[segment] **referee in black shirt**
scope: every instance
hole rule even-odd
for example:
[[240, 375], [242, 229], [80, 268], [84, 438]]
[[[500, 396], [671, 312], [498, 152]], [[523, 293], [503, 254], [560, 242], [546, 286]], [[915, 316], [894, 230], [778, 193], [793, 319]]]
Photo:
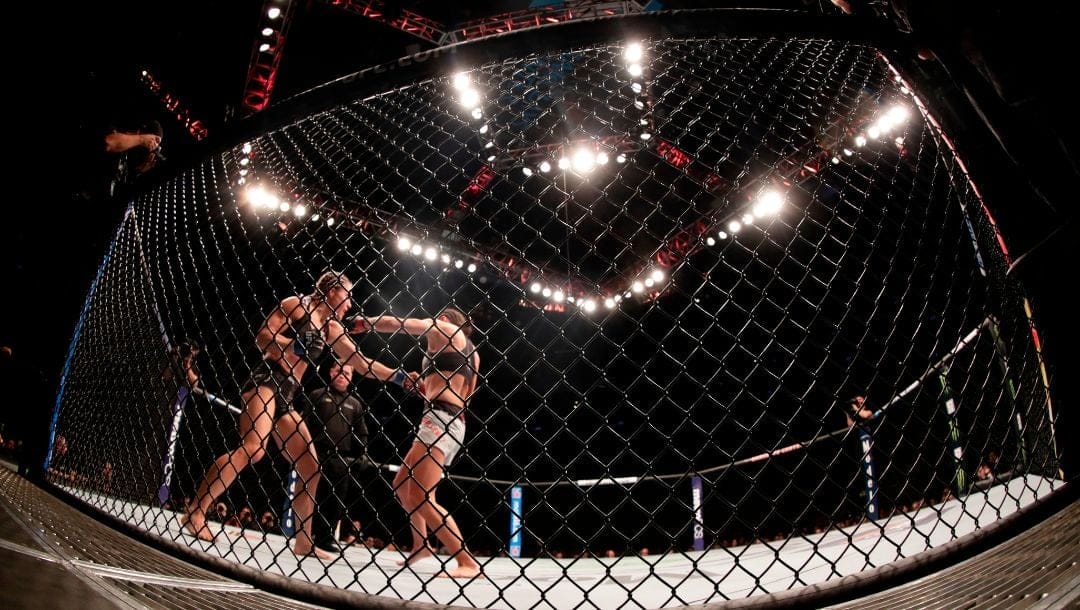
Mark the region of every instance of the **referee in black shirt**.
[[372, 467], [366, 453], [368, 438], [365, 406], [349, 391], [354, 368], [334, 363], [329, 370], [330, 382], [328, 387], [312, 391], [301, 398], [303, 416], [311, 433], [318, 457], [323, 478], [316, 495], [316, 509], [313, 517], [312, 536], [315, 545], [324, 550], [337, 553], [342, 551], [335, 538], [334, 531], [338, 522], [344, 515], [346, 501], [353, 483], [350, 471], [354, 463], [361, 469]]

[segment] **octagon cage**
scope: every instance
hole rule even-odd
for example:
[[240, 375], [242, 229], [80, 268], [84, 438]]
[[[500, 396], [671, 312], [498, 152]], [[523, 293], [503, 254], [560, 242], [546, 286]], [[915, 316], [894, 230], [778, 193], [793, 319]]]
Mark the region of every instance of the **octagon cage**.
[[[194, 164], [132, 200], [90, 291], [71, 349], [57, 408], [48, 476], [57, 487], [178, 549], [344, 602], [407, 601], [487, 607], [665, 607], [775, 594], [870, 571], [948, 544], [1024, 508], [1061, 485], [1053, 412], [1030, 308], [1008, 270], [1006, 243], [946, 134], [887, 51], [829, 20], [799, 20], [779, 14], [700, 11], [588, 20], [439, 49], [337, 80], [273, 108]], [[308, 551], [329, 538], [342, 548], [321, 559]]]

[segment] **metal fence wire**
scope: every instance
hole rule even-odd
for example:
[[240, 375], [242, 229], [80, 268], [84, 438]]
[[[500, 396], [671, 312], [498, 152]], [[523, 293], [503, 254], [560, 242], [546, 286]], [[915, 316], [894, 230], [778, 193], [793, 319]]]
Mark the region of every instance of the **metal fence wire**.
[[1060, 484], [1052, 412], [1034, 330], [997, 228], [947, 138], [909, 86], [873, 47], [824, 39], [679, 37], [642, 39], [530, 52], [340, 102], [212, 156], [132, 201], [94, 283], [72, 347], [58, 404], [49, 477], [89, 503], [165, 538], [269, 572], [372, 595], [477, 607], [659, 606], [720, 601], [822, 582], [917, 554], [1014, 512]]

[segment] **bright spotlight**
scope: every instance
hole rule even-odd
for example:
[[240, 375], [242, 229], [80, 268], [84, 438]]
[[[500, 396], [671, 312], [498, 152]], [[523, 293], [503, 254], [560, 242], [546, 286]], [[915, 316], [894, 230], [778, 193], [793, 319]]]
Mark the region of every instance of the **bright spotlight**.
[[527, 177], [529, 177], [533, 175], [533, 171], [531, 168], [527, 167], [523, 167], [522, 169], [522, 173]]
[[596, 303], [591, 299], [583, 301], [582, 307], [586, 312], [591, 313], [596, 310]]
[[654, 269], [651, 273], [651, 278], [656, 282], [662, 282], [665, 278], [665, 274], [662, 270], [658, 269]]
[[590, 150], [580, 149], [574, 155], [572, 163], [574, 170], [580, 173], [587, 173], [592, 170], [595, 164], [593, 153]]
[[909, 117], [909, 112], [907, 108], [901, 105], [898, 105], [891, 108], [888, 113], [894, 123], [904, 122]]
[[641, 93], [642, 91], [642, 86], [639, 82], [634, 82], [631, 84], [631, 88], [634, 93]]
[[240, 159], [239, 164], [242, 166], [247, 166], [250, 162], [249, 158], [244, 158]]
[[412, 244], [410, 239], [406, 237], [400, 237], [397, 242], [397, 246], [400, 251], [408, 251], [411, 247]]
[[867, 141], [865, 137], [861, 135], [860, 135], [855, 138], [855, 143], [857, 147], [861, 147], [865, 145]]
[[644, 281], [644, 285], [647, 287], [653, 287], [655, 283], [653, 279], [652, 278], [648, 278]]
[[481, 134], [485, 134], [487, 133], [489, 129], [488, 125], [484, 124], [486, 125], [481, 126], [479, 130], [480, 135]]
[[734, 220], [728, 223], [728, 230], [733, 234], [737, 233], [741, 228], [741, 224], [737, 221]]
[[713, 246], [717, 243], [716, 242], [714, 238], [710, 236], [711, 237], [707, 237], [705, 241], [708, 246]]
[[535, 294], [540, 293], [542, 289], [542, 287], [539, 283], [535, 282], [530, 286], [530, 291]]
[[477, 119], [481, 119], [483, 115], [482, 109], [478, 107], [472, 110], [471, 113], [472, 118]]
[[307, 208], [302, 204], [297, 204], [293, 209], [293, 213], [297, 218], [301, 218], [305, 216], [307, 212]]
[[851, 149], [845, 148], [843, 150], [843, 154], [846, 156], [851, 156], [853, 155], [853, 151]]
[[470, 88], [470, 81], [468, 75], [465, 73], [459, 73], [453, 76], [452, 83], [453, 86], [456, 90], [463, 91]]
[[626, 161], [626, 156], [622, 154], [618, 154], [616, 158], [616, 162], [620, 164], [625, 163]]
[[326, 221], [327, 226], [332, 226], [336, 223], [335, 218], [331, 217], [328, 217]]
[[609, 157], [606, 153], [600, 152], [595, 157], [597, 164], [604, 165], [609, 161]]
[[550, 288], [544, 288], [542, 289], [541, 294], [546, 298], [551, 296], [552, 292]]
[[470, 263], [467, 268], [468, 273], [472, 273], [476, 271], [477, 267], [475, 264]]
[[269, 27], [262, 29], [262, 35], [268, 37], [272, 36], [274, 33], [274, 29]]
[[727, 239], [728, 235], [725, 231], [719, 231], [717, 237], [722, 240]]
[[424, 252], [424, 257], [429, 261], [433, 261], [437, 259], [438, 253], [434, 248], [428, 247]]
[[749, 225], [753, 224], [754, 218], [755, 217], [751, 214], [744, 214], [741, 219], [743, 224], [745, 225]]
[[[753, 208], [753, 215], [759, 218], [777, 213], [783, 207], [783, 196], [777, 191], [770, 190], [763, 194]], [[738, 231], [736, 229], [731, 232]]]
[[831, 161], [834, 165], [838, 165], [841, 161], [839, 157], [835, 156], [834, 155], [831, 159]]
[[640, 135], [640, 139], [645, 140], [649, 140], [652, 136], [649, 132], [644, 132]]
[[464, 262], [461, 260], [455, 260], [454, 265], [455, 268], [460, 269], [464, 266]]
[[256, 207], [265, 207], [270, 195], [263, 187], [254, 186], [247, 189], [244, 193], [249, 204]]
[[487, 143], [486, 141], [484, 148], [487, 149], [494, 147], [494, 145], [495, 145], [493, 141], [488, 141]]
[[451, 257], [447, 254], [443, 253], [440, 259], [444, 264], [449, 264], [451, 260]]
[[550, 171], [551, 169], [551, 165], [548, 161], [544, 161], [540, 164], [539, 168], [541, 172], [546, 173]]
[[552, 296], [552, 299], [556, 302], [561, 302], [564, 300], [565, 296], [563, 292], [561, 291], [555, 291]]
[[288, 212], [291, 208], [290, 204], [287, 202], [282, 201], [279, 206], [279, 210], [282, 212]]
[[643, 49], [639, 43], [632, 43], [626, 47], [624, 54], [626, 60], [630, 62], [637, 62], [643, 57]]
[[460, 93], [459, 103], [468, 108], [473, 108], [479, 105], [480, 99], [479, 93], [473, 89], [466, 89]]
[[635, 63], [628, 66], [627, 70], [630, 75], [634, 77], [642, 76], [643, 70], [640, 64]]
[[321, 215], [317, 213], [316, 213], [311, 216], [311, 221], [318, 221], [321, 217]]
[[259, 46], [259, 51], [262, 52], [267, 52], [270, 50], [270, 46], [268, 43], [264, 43]]
[[639, 293], [643, 292], [644, 288], [644, 284], [639, 281], [634, 281], [631, 287], [632, 292]]
[[239, 171], [239, 175], [241, 176], [245, 176], [248, 174], [248, 170], [246, 169], [242, 169]]
[[242, 150], [243, 154], [250, 154], [252, 150], [252, 146], [250, 143], [246, 143], [242, 146]]
[[564, 157], [559, 159], [558, 164], [559, 169], [568, 169], [571, 165], [570, 159]]
[[419, 256], [423, 251], [423, 247], [419, 244], [415, 244], [411, 247], [410, 252], [414, 255]]
[[145, 70], [142, 70], [141, 73], [142, 76], [147, 76], [148, 74], [149, 73]]
[[896, 137], [894, 141], [897, 146], [903, 146], [904, 142], [904, 138], [899, 136], [897, 137]]
[[877, 125], [870, 127], [867, 131], [867, 135], [872, 139], [877, 139], [880, 135], [881, 131]]
[[606, 298], [604, 302], [605, 307], [608, 309], [612, 309], [615, 307], [616, 303], [614, 299], [610, 298]]
[[268, 10], [267, 14], [270, 19], [275, 19], [279, 17], [281, 13], [280, 9], [276, 7], [273, 7]]

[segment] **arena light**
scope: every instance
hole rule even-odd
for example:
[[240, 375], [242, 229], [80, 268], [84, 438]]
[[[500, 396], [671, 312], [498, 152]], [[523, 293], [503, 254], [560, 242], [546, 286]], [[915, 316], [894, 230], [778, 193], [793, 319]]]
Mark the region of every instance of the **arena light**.
[[472, 118], [477, 119], [477, 120], [482, 118], [483, 117], [483, 113], [481, 108], [477, 107], [472, 110], [471, 113]]
[[632, 292], [639, 293], [643, 292], [645, 287], [643, 283], [639, 281], [634, 281], [631, 287]]
[[848, 148], [844, 148], [842, 153], [846, 156], [850, 156], [854, 155], [852, 150]]
[[273, 7], [267, 10], [267, 14], [269, 19], [277, 19], [281, 15], [281, 11], [278, 7]]
[[644, 280], [644, 286], [650, 288], [654, 286], [655, 282], [652, 278], [648, 278]]
[[574, 153], [572, 164], [575, 171], [582, 174], [588, 173], [595, 167], [595, 160], [592, 152], [586, 149], [580, 149]]
[[561, 303], [565, 298], [565, 294], [561, 291], [555, 291], [552, 296], [552, 298], [555, 302], [559, 302]]
[[910, 114], [909, 110], [904, 105], [896, 105], [889, 110], [887, 116], [889, 116], [894, 123], [901, 123], [907, 120]]
[[452, 79], [452, 85], [456, 91], [464, 91], [471, 88], [471, 83], [467, 74], [463, 72], [454, 75]]
[[524, 167], [523, 169], [522, 167], [522, 173], [527, 177], [529, 177], [533, 175], [533, 171], [532, 169], [528, 167]]
[[643, 72], [643, 69], [641, 65], [635, 63], [631, 64], [627, 67], [627, 71], [631, 76], [636, 77], [641, 76]]
[[640, 134], [640, 138], [647, 141], [647, 140], [651, 139], [652, 135], [648, 132], [644, 132]]
[[464, 266], [464, 262], [462, 260], [458, 259], [459, 260], [455, 260], [454, 265], [455, 268], [460, 269]]
[[466, 89], [461, 91], [459, 97], [459, 103], [466, 108], [474, 108], [478, 106], [480, 101], [480, 95], [475, 89]]
[[277, 203], [276, 199], [264, 188], [260, 186], [251, 186], [245, 192], [245, 197], [248, 203], [254, 207], [276, 207]]
[[[759, 218], [775, 214], [783, 207], [784, 198], [780, 192], [774, 190], [770, 190], [761, 195], [761, 196], [752, 208], [753, 215]], [[736, 232], [738, 228], [731, 231]]]
[[716, 244], [716, 240], [713, 237], [709, 236], [711, 237], [707, 237], [705, 241], [708, 246], [713, 246]]
[[535, 294], [539, 294], [542, 291], [542, 287], [539, 283], [535, 282], [530, 286], [530, 291]]
[[587, 313], [591, 313], [596, 310], [596, 305], [595, 301], [591, 299], [587, 299], [582, 303], [582, 307]]
[[601, 152], [596, 155], [595, 160], [596, 158], [596, 163], [600, 165], [604, 165], [608, 163], [609, 159], [608, 154]]
[[424, 252], [424, 256], [426, 260], [431, 261], [437, 260], [438, 252], [434, 248], [428, 247]]
[[748, 226], [753, 224], [754, 218], [753, 214], [748, 213], [741, 216], [741, 221], [744, 226]]
[[857, 147], [861, 147], [865, 145], [867, 141], [865, 136], [860, 135], [855, 138], [855, 144]]
[[485, 134], [487, 133], [489, 129], [488, 125], [485, 124], [479, 128], [479, 133], [481, 134]]
[[247, 169], [242, 169], [239, 171], [239, 175], [241, 176], [245, 176], [249, 173]]
[[410, 251], [414, 256], [418, 256], [422, 254], [424, 248], [419, 244], [413, 244]]
[[291, 205], [288, 202], [282, 201], [279, 206], [279, 210], [282, 212], [287, 212], [291, 209]]
[[321, 216], [319, 213], [316, 213], [311, 216], [310, 220], [312, 221], [316, 221], [320, 220]]
[[618, 154], [616, 158], [616, 162], [620, 164], [622, 164], [626, 162], [626, 156], [623, 154]]
[[717, 236], [720, 240], [724, 240], [728, 238], [728, 233], [724, 231], [719, 231]]
[[259, 46], [259, 51], [262, 52], [268, 52], [271, 48], [270, 44], [266, 43], [264, 43]]
[[242, 166], [246, 166], [248, 165], [250, 161], [247, 157], [240, 159], [239, 164]]
[[633, 82], [631, 85], [631, 88], [634, 93], [641, 93], [643, 89], [643, 88], [641, 84], [637, 82]]
[[614, 299], [612, 298], [606, 298], [604, 302], [605, 307], [608, 309], [612, 309], [615, 307], [616, 303]]
[[631, 43], [626, 48], [624, 52], [624, 56], [627, 61], [635, 63], [640, 61], [643, 56], [643, 49], [640, 43]]
[[558, 167], [565, 170], [571, 167], [571, 160], [565, 157], [559, 159], [558, 163]]
[[274, 33], [274, 29], [269, 27], [265, 28], [264, 28], [261, 32], [263, 36], [269, 37], [273, 35]]
[[831, 162], [835, 165], [839, 164], [841, 161], [839, 157], [835, 156], [834, 155], [831, 159]]
[[543, 288], [541, 292], [541, 293], [543, 297], [547, 298], [551, 296], [552, 292], [550, 288]]
[[243, 154], [249, 154], [251, 153], [253, 148], [252, 147], [251, 143], [246, 143], [242, 146], [242, 150]]
[[297, 204], [292, 210], [294, 215], [298, 218], [304, 217], [307, 213], [307, 207], [302, 204]]
[[327, 226], [332, 226], [336, 223], [335, 218], [331, 217], [328, 217], [326, 221]]
[[448, 264], [451, 262], [451, 258], [447, 253], [446, 255], [445, 253], [441, 255], [440, 259], [444, 264]]
[[733, 234], [734, 234], [740, 231], [742, 227], [740, 221], [733, 220], [728, 223], [728, 230]]
[[400, 237], [397, 242], [397, 246], [400, 251], [409, 251], [412, 246], [411, 240], [407, 237]]
[[875, 125], [870, 127], [867, 131], [867, 136], [871, 139], [877, 139], [880, 135], [880, 129]]
[[477, 270], [477, 266], [474, 264], [470, 263], [467, 268], [467, 272], [471, 273], [475, 272]]
[[654, 269], [650, 275], [651, 279], [658, 283], [664, 281], [666, 276], [662, 270], [658, 269]]
[[542, 161], [539, 167], [540, 171], [544, 173], [548, 173], [551, 169], [551, 164], [547, 161]]

